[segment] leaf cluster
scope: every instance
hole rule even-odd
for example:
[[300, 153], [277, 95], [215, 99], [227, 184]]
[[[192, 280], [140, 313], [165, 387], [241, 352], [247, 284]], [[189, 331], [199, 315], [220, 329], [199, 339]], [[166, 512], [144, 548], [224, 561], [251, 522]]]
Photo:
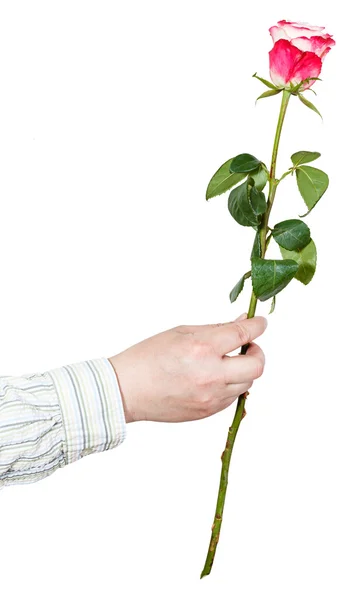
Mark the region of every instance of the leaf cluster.
[[[257, 298], [262, 301], [273, 299], [270, 313], [275, 308], [275, 296], [286, 287], [293, 278], [306, 285], [312, 280], [316, 269], [317, 254], [315, 244], [311, 237], [309, 226], [300, 219], [295, 218], [276, 223], [270, 231], [268, 242], [272, 239], [279, 246], [282, 259], [267, 259], [261, 256], [261, 229], [265, 214], [268, 209], [268, 201], [263, 191], [269, 179], [269, 174], [265, 164], [251, 154], [244, 153], [230, 159], [223, 164], [212, 177], [207, 187], [206, 198], [208, 200], [229, 190], [228, 209], [231, 215], [239, 225], [251, 228], [256, 232], [251, 257], [251, 267], [239, 280], [230, 293], [230, 301], [234, 302], [242, 291], [246, 280], [251, 278], [254, 292]], [[328, 188], [329, 180], [326, 173], [307, 164], [321, 157], [319, 152], [299, 151], [291, 156], [292, 165], [280, 180], [288, 174], [295, 175], [297, 187], [308, 210], [302, 217], [311, 212]]]

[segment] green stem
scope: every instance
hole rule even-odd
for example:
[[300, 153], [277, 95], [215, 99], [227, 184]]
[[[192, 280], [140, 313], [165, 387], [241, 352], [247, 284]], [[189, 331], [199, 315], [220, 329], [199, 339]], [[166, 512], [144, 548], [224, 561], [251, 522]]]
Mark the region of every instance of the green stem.
[[[210, 541], [204, 567], [200, 576], [201, 578], [210, 574], [214, 560], [221, 529], [228, 479], [229, 469], [234, 443], [240, 424], [246, 413], [245, 408], [245, 403], [248, 393], [248, 391], [239, 396], [235, 413], [231, 426], [229, 427], [226, 445], [221, 457], [222, 463], [219, 488], [215, 513]], [[275, 196], [277, 186], [279, 182], [276, 178], [276, 164], [282, 128], [289, 100], [291, 95], [289, 91], [284, 90], [278, 120], [274, 141], [269, 176], [269, 191], [266, 212], [263, 217], [260, 230], [261, 252], [261, 257], [264, 258], [271, 235], [267, 239], [268, 226], [268, 222]], [[252, 318], [255, 314], [257, 303], [257, 299], [253, 291], [252, 291], [247, 318]], [[248, 343], [241, 348], [240, 354], [246, 354], [248, 347]]]
[[261, 248], [261, 257], [265, 257], [266, 247], [266, 237], [268, 229], [268, 223], [276, 192], [277, 187], [279, 182], [276, 178], [276, 168], [277, 158], [282, 128], [289, 100], [291, 96], [290, 92], [284, 89], [283, 93], [278, 121], [274, 141], [271, 161], [271, 165], [269, 179], [269, 192], [267, 205], [267, 209], [263, 216], [260, 232]]

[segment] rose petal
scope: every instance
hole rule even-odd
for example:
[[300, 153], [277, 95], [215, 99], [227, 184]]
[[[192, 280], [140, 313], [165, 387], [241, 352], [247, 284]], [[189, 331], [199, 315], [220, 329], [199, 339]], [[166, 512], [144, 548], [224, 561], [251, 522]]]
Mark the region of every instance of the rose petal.
[[[304, 23], [296, 23], [290, 22], [283, 20], [285, 21], [279, 21], [278, 25], [283, 28], [285, 32], [289, 39], [293, 39], [297, 37], [307, 37], [309, 38], [314, 35], [324, 30], [324, 27], [314, 26]], [[322, 35], [329, 35], [327, 34], [319, 34]]]
[[321, 57], [326, 54], [326, 49], [334, 46], [336, 42], [334, 41], [332, 37], [324, 38], [320, 36], [314, 36], [311, 38], [312, 46], [312, 51], [316, 54]]
[[284, 86], [291, 80], [291, 76], [294, 71], [295, 66], [303, 54], [299, 49], [292, 45], [289, 41], [280, 38], [274, 45], [272, 49], [269, 53], [270, 69], [270, 73], [271, 79], [276, 86]]
[[302, 28], [306, 28], [310, 30], [323, 31], [325, 27], [318, 26], [314, 26], [306, 22], [293, 22], [285, 20], [282, 20], [277, 23], [282, 26], [285, 24], [291, 25], [295, 27]]
[[[294, 65], [290, 76], [290, 80], [293, 85], [297, 85], [307, 78], [318, 77], [321, 71], [322, 66], [322, 62], [320, 57], [315, 54], [311, 52], [304, 52], [300, 58]], [[314, 80], [309, 82], [302, 87], [302, 89], [307, 89], [313, 85]]]
[[268, 29], [271, 35], [273, 42], [275, 43], [280, 39], [285, 39], [289, 40], [290, 39], [286, 34], [283, 28], [276, 26], [274, 26]]
[[305, 37], [296, 38], [293, 40], [291, 40], [291, 43], [302, 51], [305, 52], [314, 52], [317, 56], [321, 57], [326, 54], [325, 50], [330, 47], [335, 45], [335, 41], [331, 38], [325, 39], [319, 36], [314, 36], [309, 39]]
[[312, 48], [313, 45], [310, 38], [304, 37], [298, 37], [291, 40], [292, 44], [303, 52], [309, 52], [313, 51]]
[[323, 61], [328, 52], [331, 50], [331, 47], [329, 47], [325, 49], [323, 53], [320, 57], [322, 61]]

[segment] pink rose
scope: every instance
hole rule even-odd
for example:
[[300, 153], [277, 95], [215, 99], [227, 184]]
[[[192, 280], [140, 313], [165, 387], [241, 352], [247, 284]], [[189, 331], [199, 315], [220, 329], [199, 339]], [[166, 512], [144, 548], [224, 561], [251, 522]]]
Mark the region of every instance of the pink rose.
[[[270, 65], [270, 76], [272, 81], [277, 87], [290, 89], [299, 84], [305, 79], [319, 76], [322, 66], [322, 61], [335, 43], [331, 35], [323, 33], [324, 27], [312, 26], [305, 23], [296, 23], [283, 20], [269, 29], [274, 45], [269, 53]], [[302, 91], [312, 86], [315, 80], [303, 83], [300, 89]]]

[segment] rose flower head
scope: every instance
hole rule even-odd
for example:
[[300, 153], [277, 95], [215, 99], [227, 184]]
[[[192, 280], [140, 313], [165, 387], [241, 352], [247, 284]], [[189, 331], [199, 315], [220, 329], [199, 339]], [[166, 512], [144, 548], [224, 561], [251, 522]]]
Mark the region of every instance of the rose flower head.
[[275, 86], [291, 90], [298, 86], [298, 91], [302, 91], [311, 87], [320, 74], [323, 60], [335, 43], [331, 35], [327, 33], [323, 33], [324, 27], [314, 26], [304, 23], [298, 23], [282, 20], [269, 29], [274, 45], [269, 53], [270, 69], [270, 77]]

